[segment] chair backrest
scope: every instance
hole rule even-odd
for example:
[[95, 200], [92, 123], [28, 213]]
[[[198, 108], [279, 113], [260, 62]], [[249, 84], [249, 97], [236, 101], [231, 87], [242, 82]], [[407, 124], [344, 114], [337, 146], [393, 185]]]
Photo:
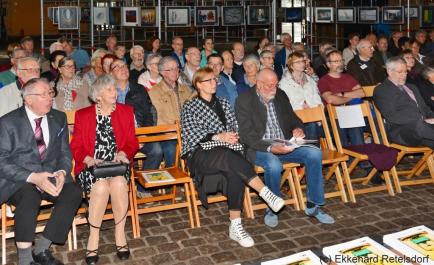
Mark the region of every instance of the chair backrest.
[[162, 125], [153, 126], [145, 127], [140, 127], [135, 129], [135, 133], [138, 141], [140, 144], [144, 144], [153, 142], [157, 142], [173, 140], [177, 141], [176, 147], [175, 158], [175, 163], [174, 167], [178, 167], [180, 151], [181, 138], [179, 122], [174, 123], [176, 124]]
[[371, 85], [373, 86], [362, 86], [362, 90], [364, 91], [365, 95], [365, 97], [370, 98], [374, 97], [373, 96], [373, 95], [376, 85]]
[[379, 129], [381, 138], [384, 145], [389, 146], [390, 144], [388, 140], [387, 133], [385, 129], [384, 121], [382, 116], [380, 112], [377, 107], [373, 103], [377, 120], [377, 124]]
[[[337, 120], [336, 106], [329, 104], [328, 103], [327, 108], [332, 128], [335, 141], [337, 148], [339, 152], [342, 152], [342, 144], [340, 138]], [[374, 143], [378, 144], [380, 143], [374, 120], [369, 106], [369, 102], [365, 101], [363, 103], [359, 105], [361, 109], [363, 117], [367, 118], [373, 139]]]
[[295, 111], [296, 115], [301, 119], [303, 123], [317, 122], [321, 122], [325, 135], [328, 150], [336, 150], [333, 144], [332, 138], [330, 132], [327, 121], [324, 111], [324, 106], [322, 105], [318, 105], [317, 107], [299, 110]]
[[67, 117], [67, 124], [70, 125], [74, 125], [75, 121], [75, 110], [71, 110], [69, 111], [65, 111], [65, 113]]

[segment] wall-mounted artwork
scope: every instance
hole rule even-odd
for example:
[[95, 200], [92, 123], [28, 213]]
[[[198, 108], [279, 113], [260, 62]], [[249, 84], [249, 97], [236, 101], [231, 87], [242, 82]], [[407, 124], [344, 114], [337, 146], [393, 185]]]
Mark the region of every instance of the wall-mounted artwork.
[[195, 8], [195, 25], [198, 26], [218, 26], [219, 24], [219, 19], [218, 8], [217, 6], [211, 7], [200, 6], [196, 7]]
[[247, 12], [248, 14], [247, 18], [248, 20], [248, 25], [269, 25], [271, 22], [271, 10], [270, 6], [248, 6]]
[[89, 8], [81, 8], [80, 13], [80, 21], [83, 22], [90, 22], [91, 13], [91, 9]]
[[166, 9], [166, 19], [165, 17], [167, 27], [186, 27], [190, 26], [191, 23], [190, 18], [190, 7], [187, 7], [183, 6], [184, 7], [176, 6], [167, 6]]
[[79, 27], [79, 17], [78, 19], [79, 11], [79, 7], [69, 6], [59, 6], [58, 9], [59, 16], [58, 21], [58, 29], [61, 30], [69, 30], [78, 29]]
[[315, 10], [315, 22], [318, 23], [330, 23], [334, 21], [333, 8], [334, 7], [316, 7]]
[[359, 7], [358, 10], [358, 21], [359, 23], [370, 24], [377, 24], [379, 21], [379, 11], [378, 7]]
[[94, 25], [104, 25], [109, 24], [109, 20], [108, 17], [109, 11], [108, 7], [94, 7]]
[[139, 26], [141, 22], [141, 11], [140, 7], [122, 7], [122, 21], [121, 25], [124, 26]]
[[285, 14], [284, 21], [287, 22], [300, 22], [303, 20], [304, 8], [302, 7], [294, 7], [292, 8], [285, 8]]
[[338, 7], [336, 11], [336, 22], [339, 23], [356, 23], [356, 8], [354, 7]]
[[434, 27], [434, 6], [422, 6], [421, 9], [421, 14], [420, 19], [421, 19], [420, 23], [421, 27]]
[[404, 7], [402, 6], [387, 6], [383, 7], [382, 20], [384, 24], [403, 24], [404, 22]]
[[59, 11], [58, 7], [53, 7], [53, 24], [56, 24], [54, 25], [58, 24], [59, 16]]
[[122, 25], [121, 24], [121, 7], [109, 7], [109, 12], [108, 16], [109, 20], [109, 25], [118, 26]]
[[408, 16], [411, 18], [418, 18], [419, 16], [419, 7], [410, 7], [408, 10], [408, 7], [405, 7], [405, 17], [409, 17]]
[[141, 10], [141, 26], [146, 27], [152, 27], [156, 26], [157, 20], [157, 9], [155, 8], [146, 8], [142, 7]]
[[245, 24], [245, 11], [243, 6], [222, 6], [222, 25], [225, 26], [240, 26]]

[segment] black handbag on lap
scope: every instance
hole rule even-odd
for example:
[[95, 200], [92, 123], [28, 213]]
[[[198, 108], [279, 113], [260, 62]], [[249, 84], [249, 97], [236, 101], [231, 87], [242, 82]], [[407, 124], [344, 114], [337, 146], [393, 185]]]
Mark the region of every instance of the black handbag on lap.
[[124, 176], [126, 173], [128, 169], [128, 165], [124, 163], [120, 162], [105, 161], [91, 168], [92, 175], [96, 177], [97, 178], [105, 178], [119, 176]]

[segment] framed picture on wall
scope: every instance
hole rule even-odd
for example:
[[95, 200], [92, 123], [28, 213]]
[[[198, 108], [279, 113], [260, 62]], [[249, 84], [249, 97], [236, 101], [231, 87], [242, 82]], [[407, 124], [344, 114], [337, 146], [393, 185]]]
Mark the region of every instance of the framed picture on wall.
[[250, 25], [269, 25], [271, 21], [271, 11], [270, 6], [248, 6], [247, 9], [247, 15], [248, 13], [247, 20], [247, 24]]
[[94, 7], [94, 25], [104, 25], [109, 24], [109, 18], [108, 20], [109, 11], [108, 7]]
[[421, 27], [434, 27], [434, 6], [422, 6], [421, 9], [420, 23]]
[[90, 22], [91, 10], [90, 8], [81, 8], [80, 13], [80, 21], [83, 22]]
[[409, 15], [410, 18], [418, 18], [419, 16], [419, 7], [410, 7], [408, 10], [408, 7], [405, 7], [405, 15], [406, 19]]
[[124, 26], [133, 26], [131, 27], [139, 26], [141, 22], [141, 11], [140, 7], [122, 7], [121, 17], [122, 21], [121, 25]]
[[368, 24], [377, 24], [379, 21], [379, 11], [378, 7], [359, 7], [358, 10], [358, 21], [359, 23]]
[[218, 7], [216, 6], [211, 7], [203, 6], [198, 6], [196, 7], [195, 8], [195, 25], [198, 26], [218, 26], [219, 24], [219, 16]]
[[382, 12], [383, 10], [382, 17], [382, 22], [385, 24], [403, 24], [404, 22], [404, 7], [402, 6], [384, 6]]
[[316, 7], [315, 10], [315, 22], [318, 23], [330, 23], [334, 21], [333, 18], [334, 18], [333, 9], [335, 8], [331, 7]]
[[302, 22], [304, 14], [304, 8], [302, 7], [294, 7], [292, 8], [285, 8], [285, 14], [284, 21], [287, 22]]
[[338, 7], [336, 11], [336, 22], [339, 23], [356, 23], [356, 8], [354, 7]]
[[58, 8], [58, 29], [61, 30], [74, 30], [79, 28], [79, 16], [78, 18], [79, 12], [79, 7], [69, 6], [61, 6], [59, 7]]
[[53, 7], [48, 7], [47, 10], [47, 15], [50, 20], [53, 21]]
[[120, 26], [121, 24], [121, 7], [110, 7], [109, 10], [108, 19], [109, 17], [109, 25]]
[[187, 27], [191, 25], [190, 14], [190, 7], [188, 6], [166, 6], [166, 17], [165, 19], [167, 28], [168, 27]]
[[245, 10], [243, 6], [223, 6], [221, 7], [222, 19], [222, 26], [240, 26], [245, 24]]
[[142, 7], [141, 10], [141, 26], [144, 27], [155, 27], [157, 23], [157, 8], [148, 8]]
[[53, 18], [52, 20], [54, 25], [58, 24], [59, 16], [59, 11], [58, 7], [53, 7]]

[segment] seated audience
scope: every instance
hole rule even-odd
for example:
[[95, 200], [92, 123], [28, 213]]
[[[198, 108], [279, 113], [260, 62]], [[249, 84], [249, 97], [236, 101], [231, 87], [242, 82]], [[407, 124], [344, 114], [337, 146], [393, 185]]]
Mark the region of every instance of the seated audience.
[[[291, 162], [305, 164], [307, 177], [307, 206], [305, 213], [316, 218], [322, 223], [332, 224], [335, 220], [320, 208], [325, 204], [323, 184], [322, 165], [322, 153], [317, 147], [301, 147], [294, 149], [284, 144], [272, 144], [273, 139], [304, 138], [303, 124], [294, 112], [284, 91], [277, 89], [278, 78], [275, 72], [269, 69], [264, 69], [258, 73], [257, 85], [248, 92], [240, 94], [236, 102], [236, 114], [239, 125], [240, 142], [247, 147], [246, 156], [252, 164], [263, 167], [265, 171], [264, 175], [265, 185], [269, 187], [274, 194], [280, 195], [280, 186], [282, 174], [282, 163]], [[278, 216], [268, 208], [265, 213], [264, 221], [267, 226], [274, 227], [278, 226]]]
[[401, 37], [403, 37], [403, 32], [399, 31], [396, 31], [392, 33], [390, 42], [389, 42], [388, 46], [388, 50], [392, 56], [396, 56], [400, 54], [401, 50], [401, 49], [398, 42]]
[[410, 49], [406, 49], [401, 53], [400, 58], [404, 60], [406, 62], [407, 74], [407, 78], [406, 82], [413, 84], [417, 83], [424, 68], [421, 64], [417, 64], [412, 52]]
[[388, 41], [386, 37], [384, 36], [382, 36], [378, 38], [377, 44], [377, 48], [374, 52], [373, 59], [376, 63], [384, 69], [385, 68], [385, 64], [388, 58], [392, 57], [392, 55], [388, 50]]
[[217, 54], [217, 51], [214, 50], [214, 42], [212, 38], [205, 38], [202, 43], [202, 46], [203, 48], [200, 54], [201, 54], [200, 67], [201, 68], [205, 67], [207, 64], [207, 57], [212, 54]]
[[66, 37], [59, 38], [59, 42], [62, 43], [63, 49], [66, 52], [67, 56], [71, 57], [73, 59], [76, 64], [77, 70], [80, 71], [86, 67], [90, 65], [90, 58], [88, 54], [85, 50], [78, 48], [80, 47], [74, 48], [72, 45], [70, 41], [68, 41]]
[[111, 71], [111, 65], [114, 60], [118, 59], [118, 57], [116, 55], [112, 54], [107, 54], [103, 56], [101, 60], [102, 66], [103, 69], [105, 74], [109, 74]]
[[384, 80], [386, 76], [384, 69], [380, 66], [372, 59], [374, 52], [374, 48], [368, 39], [363, 39], [358, 43], [357, 48], [358, 54], [348, 63], [347, 68], [347, 73], [353, 76], [358, 82], [361, 86], [365, 86], [376, 85]]
[[365, 36], [365, 40], [366, 38], [371, 44], [373, 48], [374, 46], [374, 49], [376, 49], [377, 39], [377, 37], [375, 33], [372, 32], [368, 34]]
[[422, 74], [422, 78], [419, 79], [417, 83], [417, 87], [422, 97], [425, 101], [426, 105], [434, 112], [434, 68], [432, 67], [426, 67]]
[[130, 81], [133, 82], [137, 83], [138, 79], [139, 76], [146, 71], [144, 64], [144, 50], [142, 46], [138, 45], [134, 45], [130, 50], [130, 56], [132, 61], [131, 61], [129, 69], [130, 73]]
[[320, 78], [328, 73], [329, 69], [328, 70], [326, 60], [326, 56], [330, 51], [335, 50], [335, 49], [331, 43], [329, 42], [323, 42], [319, 44], [319, 54], [315, 56], [314, 56], [312, 64], [315, 71], [316, 75]]
[[264, 51], [268, 51], [267, 50], [272, 52], [273, 58], [275, 58], [276, 54], [276, 46], [271, 43], [270, 43], [264, 47]]
[[431, 51], [430, 52], [430, 48], [427, 44], [427, 33], [425, 30], [421, 29], [420, 29], [415, 32], [414, 37], [415, 41], [419, 44], [420, 52], [423, 56], [429, 56]]
[[75, 67], [74, 60], [70, 57], [65, 57], [59, 61], [59, 74], [56, 79], [52, 82], [50, 84], [55, 94], [54, 104], [55, 103], [54, 109], [55, 108], [62, 111], [77, 110], [86, 107], [90, 105], [89, 94], [89, 87], [87, 83], [82, 78], [75, 74]]
[[228, 202], [230, 224], [229, 231], [229, 237], [244, 247], [250, 247], [254, 246], [254, 240], [244, 229], [241, 222], [241, 210], [243, 206], [244, 194], [244, 188], [247, 184], [259, 193], [259, 194], [274, 212], [278, 212], [284, 205], [284, 201], [267, 188], [256, 174], [252, 166], [243, 155], [243, 146], [239, 143], [238, 126], [234, 113], [229, 103], [224, 99], [215, 96], [217, 84], [217, 77], [210, 68], [205, 68], [197, 71], [194, 76], [193, 85], [199, 92], [199, 96], [185, 104], [182, 110], [181, 121], [182, 140], [183, 142], [181, 156], [186, 158], [188, 166], [196, 183], [205, 183], [199, 187], [206, 186], [208, 174], [222, 174], [227, 183], [226, 191]]
[[309, 76], [316, 82], [320, 79], [318, 77], [315, 72], [315, 71], [312, 66], [311, 61], [309, 54], [305, 51], [300, 53], [303, 55], [305, 62], [305, 73]]
[[410, 40], [408, 44], [409, 44], [409, 47], [412, 51], [414, 57], [416, 61], [416, 63], [418, 63], [425, 67], [428, 66], [429, 66], [433, 63], [433, 59], [429, 57], [425, 56], [420, 53], [420, 45], [418, 41], [414, 40]]
[[281, 36], [281, 41], [283, 45], [282, 49], [276, 53], [275, 58], [275, 70], [278, 76], [279, 80], [280, 80], [283, 74], [284, 70], [288, 69], [287, 68], [287, 59], [292, 52], [293, 52], [292, 43], [292, 36], [288, 33], [282, 33]]
[[155, 54], [161, 55], [160, 46], [161, 41], [160, 40], [158, 37], [154, 36], [147, 42], [145, 55], [145, 59], [146, 61], [146, 57], [152, 54], [157, 55]]
[[360, 35], [357, 33], [350, 33], [348, 37], [349, 45], [349, 46], [344, 49], [343, 52], [343, 56], [345, 68], [346, 68], [350, 60], [351, 61], [357, 53], [357, 49], [356, 48], [358, 44], [360, 39]]
[[102, 58], [108, 53], [106, 50], [102, 49], [98, 49], [92, 54], [91, 61], [91, 69], [83, 75], [83, 80], [88, 84], [89, 88], [96, 79], [98, 77], [104, 74], [105, 73], [102, 66]]
[[19, 59], [26, 57], [26, 55], [25, 51], [21, 48], [15, 48], [10, 55], [11, 68], [7, 70], [0, 73], [0, 89], [3, 87], [8, 85], [17, 81], [17, 64]]
[[299, 42], [296, 42], [292, 44], [292, 52], [303, 52], [305, 51], [305, 47], [303, 43]]
[[237, 41], [232, 44], [232, 52], [234, 60], [233, 66], [232, 77], [236, 83], [242, 82], [244, 78], [245, 71], [243, 66], [243, 62], [245, 55], [245, 48], [243, 43]]
[[128, 64], [127, 59], [125, 56], [126, 54], [126, 50], [125, 46], [121, 45], [117, 45], [115, 49], [114, 56], [115, 54], [117, 58], [122, 60], [126, 63]]
[[228, 79], [232, 84], [236, 85], [236, 82], [233, 76], [234, 59], [233, 55], [231, 51], [226, 50], [222, 52], [223, 64], [223, 69], [221, 73], [221, 75]]
[[53, 44], [50, 44], [49, 48], [49, 52], [50, 54], [54, 52], [55, 51], [63, 51], [63, 44], [58, 41], [55, 42], [51, 43]]
[[[50, 248], [51, 244], [64, 244], [66, 240], [77, 209], [82, 199], [82, 193], [79, 187], [74, 182], [70, 173], [72, 169], [72, 158], [68, 142], [69, 136], [66, 115], [59, 111], [52, 109], [52, 99], [49, 86], [45, 79], [34, 78], [27, 82], [22, 89], [25, 105], [0, 118], [0, 165], [0, 204], [7, 203], [15, 206], [14, 217], [14, 229], [18, 260], [18, 265], [55, 264], [63, 264], [52, 255]], [[42, 200], [51, 201], [53, 205], [50, 217], [46, 224], [41, 236], [32, 249], [40, 206]], [[35, 64], [32, 69], [39, 67], [36, 59], [31, 57], [31, 61], [27, 58], [20, 66], [31, 62]]]
[[261, 70], [266, 68], [269, 69], [274, 69], [274, 58], [272, 53], [270, 52], [272, 51], [263, 51], [260, 55], [260, 64], [261, 64], [260, 68]]
[[[19, 43], [10, 43], [7, 48], [6, 51], [8, 58], [10, 58], [12, 61], [13, 55], [13, 51], [17, 49], [22, 49], [22, 48]], [[0, 73], [8, 70], [12, 68], [13, 65], [12, 64], [8, 62], [9, 63], [5, 63], [1, 65], [0, 66]], [[24, 54], [23, 58], [24, 57], [26, 57], [26, 53], [23, 48]]]
[[26, 51], [26, 56], [28, 57], [32, 57], [38, 59], [38, 62], [41, 63], [44, 59], [42, 55], [34, 50], [34, 42], [33, 38], [29, 36], [25, 36], [20, 40], [20, 44], [22, 48]]
[[162, 57], [160, 55], [156, 54], [151, 54], [153, 55], [149, 55], [146, 59], [146, 67], [148, 70], [140, 75], [138, 79], [138, 84], [143, 85], [145, 89], [149, 92], [154, 86], [160, 82], [162, 78], [161, 77], [158, 70], [158, 65]]
[[249, 90], [256, 85], [256, 76], [260, 69], [260, 62], [258, 58], [253, 54], [249, 54], [244, 58], [243, 62], [243, 66], [245, 73], [243, 79], [239, 82], [237, 82], [237, 88], [238, 94], [240, 94]]
[[106, 40], [106, 50], [110, 53], [115, 53], [115, 51], [117, 44], [117, 39], [116, 35], [111, 34], [113, 35], [108, 36]]
[[201, 53], [199, 49], [195, 47], [189, 47], [187, 50], [185, 58], [186, 58], [186, 64], [183, 70], [183, 73], [185, 77], [183, 78], [185, 83], [189, 86], [191, 86], [191, 82], [194, 74], [200, 67], [201, 57]]
[[99, 232], [109, 198], [111, 202], [115, 225], [115, 242], [117, 255], [120, 260], [127, 260], [130, 254], [124, 230], [126, 220], [125, 216], [128, 210], [129, 201], [128, 196], [130, 176], [130, 170], [129, 166], [123, 175], [101, 178], [93, 174], [92, 167], [106, 161], [122, 162], [129, 165], [138, 150], [138, 142], [135, 134], [133, 108], [122, 104], [116, 104], [116, 92], [114, 80], [110, 75], [102, 75], [96, 80], [91, 88], [91, 97], [95, 104], [76, 112], [73, 138], [71, 144], [71, 148], [75, 162], [74, 172], [78, 183], [89, 196], [88, 220], [90, 225], [90, 232], [85, 256], [86, 264], [97, 264], [98, 258]]
[[238, 96], [236, 85], [228, 79], [226, 74], [222, 74], [223, 64], [223, 59], [221, 55], [213, 54], [208, 57], [208, 67], [213, 70], [213, 75], [217, 78], [217, 82], [216, 95], [227, 100], [233, 109], [235, 105], [235, 101]]
[[260, 57], [260, 55], [264, 50], [264, 49], [270, 42], [268, 38], [268, 37], [263, 36], [265, 37], [260, 38], [257, 43], [254, 49], [254, 52], [255, 50], [257, 56]]
[[426, 105], [424, 100], [415, 86], [406, 82], [407, 68], [405, 61], [397, 57], [393, 57], [388, 60], [386, 66], [388, 77], [385, 81], [374, 90], [374, 100], [385, 121], [386, 129], [389, 139], [391, 142], [408, 146], [424, 146], [429, 147], [434, 150], [434, 112]]
[[66, 58], [66, 53], [63, 51], [54, 51], [54, 52], [50, 54], [49, 58], [50, 64], [50, 71], [47, 71], [41, 74], [41, 77], [43, 77], [47, 79], [50, 82], [55, 80], [59, 74], [59, 70], [58, 66], [61, 59], [62, 60], [65, 56]]
[[177, 36], [172, 39], [172, 51], [171, 56], [175, 58], [177, 61], [180, 68], [180, 69], [184, 69], [186, 62], [185, 52], [183, 48], [184, 48], [183, 44], [183, 40], [181, 37]]
[[[285, 92], [289, 99], [293, 110], [300, 110], [315, 107], [322, 104], [321, 97], [320, 97], [316, 81], [305, 72], [306, 66], [306, 61], [302, 53], [294, 52], [288, 58], [288, 71], [285, 72], [279, 83], [279, 88]], [[304, 127], [307, 140], [308, 139], [312, 139], [319, 140], [320, 134], [320, 129], [317, 123], [313, 122], [314, 123], [305, 124]]]

